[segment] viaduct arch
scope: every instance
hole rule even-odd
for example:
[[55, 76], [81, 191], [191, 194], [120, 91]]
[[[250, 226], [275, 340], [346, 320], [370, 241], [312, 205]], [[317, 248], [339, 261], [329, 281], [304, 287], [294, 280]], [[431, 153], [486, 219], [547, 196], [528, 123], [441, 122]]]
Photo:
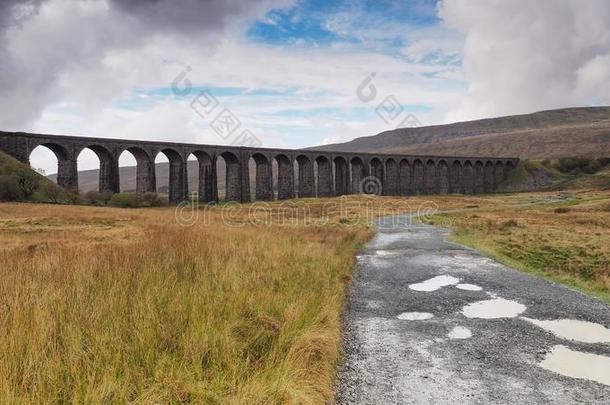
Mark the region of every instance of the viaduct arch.
[[[136, 158], [136, 193], [156, 192], [155, 158], [162, 153], [169, 159], [169, 199], [173, 204], [186, 200], [190, 192], [196, 192], [200, 200], [206, 202], [218, 201], [219, 192], [216, 164], [221, 157], [225, 163], [225, 200], [248, 203], [251, 199], [250, 188], [249, 160], [255, 161], [255, 200], [274, 200], [273, 181], [273, 162], [277, 162], [277, 199], [323, 197], [362, 193], [361, 185], [364, 178], [374, 176], [382, 186], [380, 191], [383, 195], [402, 196], [428, 194], [462, 193], [467, 194], [494, 192], [518, 162], [518, 158], [422, 156], [391, 154], [330, 152], [304, 149], [298, 150], [143, 141], [7, 132], [0, 132], [0, 150], [28, 165], [31, 152], [38, 146], [45, 146], [54, 153], [58, 162], [57, 182], [61, 187], [78, 191], [78, 156], [85, 149], [91, 149], [100, 160], [99, 191], [120, 192], [119, 157], [126, 150]], [[188, 190], [187, 160], [191, 154], [197, 159], [199, 168], [198, 190]]]

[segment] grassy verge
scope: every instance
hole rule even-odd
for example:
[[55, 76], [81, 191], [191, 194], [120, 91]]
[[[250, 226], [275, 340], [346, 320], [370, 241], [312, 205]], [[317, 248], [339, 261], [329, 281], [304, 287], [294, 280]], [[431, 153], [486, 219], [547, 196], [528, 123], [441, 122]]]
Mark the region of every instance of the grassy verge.
[[610, 303], [610, 193], [585, 193], [560, 203], [537, 205], [518, 208], [485, 210], [439, 215], [432, 218], [428, 222], [453, 229], [452, 240], [477, 249], [507, 265], [565, 284], [596, 296]]

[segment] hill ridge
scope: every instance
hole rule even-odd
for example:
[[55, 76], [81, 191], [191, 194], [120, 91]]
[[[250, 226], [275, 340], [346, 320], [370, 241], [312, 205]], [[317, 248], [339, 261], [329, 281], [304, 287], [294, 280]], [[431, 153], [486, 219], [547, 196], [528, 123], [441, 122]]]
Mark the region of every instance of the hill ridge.
[[[491, 136], [499, 134], [523, 132], [522, 131], [572, 129], [589, 133], [590, 126], [596, 126], [594, 129], [608, 135], [609, 141], [602, 149], [606, 154], [610, 153], [610, 107], [606, 106], [599, 107], [579, 107], [540, 111], [529, 114], [510, 115], [506, 116], [412, 128], [401, 128], [382, 132], [376, 135], [360, 137], [348, 142], [331, 144], [313, 147], [308, 149], [328, 151], [332, 150], [348, 152], [361, 152], [374, 150], [378, 152], [430, 153], [445, 154], [452, 154], [452, 149], [439, 147], [433, 148], [426, 147], [422, 149], [414, 147], [421, 145], [430, 145], [482, 136]], [[531, 157], [523, 154], [523, 148], [518, 148], [522, 154], [514, 153], [512, 155], [524, 158]], [[560, 157], [555, 155], [554, 150], [548, 150], [549, 157]], [[576, 148], [576, 155], [582, 156], [588, 155], [588, 150], [580, 154]], [[497, 155], [491, 152], [482, 153], [488, 155]], [[506, 157], [511, 153], [501, 155]], [[466, 156], [464, 152], [459, 156]]]

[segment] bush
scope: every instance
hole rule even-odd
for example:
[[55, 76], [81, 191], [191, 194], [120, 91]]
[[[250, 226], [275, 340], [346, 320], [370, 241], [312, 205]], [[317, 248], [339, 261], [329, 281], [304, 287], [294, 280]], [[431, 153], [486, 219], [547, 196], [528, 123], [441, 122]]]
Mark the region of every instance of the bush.
[[34, 193], [38, 189], [39, 183], [39, 175], [33, 171], [29, 169], [25, 169], [19, 168], [12, 173], [16, 177], [19, 189], [24, 199], [29, 199]]
[[591, 160], [584, 170], [585, 172], [589, 174], [593, 174], [597, 172], [601, 169], [602, 165], [600, 161], [596, 159], [592, 160]]
[[564, 159], [559, 159], [555, 161], [551, 162], [551, 166], [563, 173], [576, 174], [584, 173], [591, 174], [597, 173], [602, 167], [608, 163], [608, 159], [598, 159], [576, 158], [566, 158]]
[[22, 199], [23, 195], [20, 189], [17, 177], [10, 175], [0, 175], [0, 201], [14, 201]]
[[37, 191], [33, 195], [31, 199], [36, 202], [44, 202], [59, 203], [64, 202], [68, 199], [66, 191], [64, 189], [49, 181], [48, 182], [44, 182], [39, 186]]
[[112, 199], [113, 193], [109, 191], [90, 191], [85, 194], [83, 199], [87, 204], [98, 205], [108, 205], [109, 201]]
[[559, 207], [554, 210], [554, 212], [559, 214], [563, 214], [567, 213], [571, 211], [570, 208], [566, 207]]
[[138, 198], [136, 193], [118, 193], [113, 195], [109, 201], [109, 205], [114, 207], [127, 208], [136, 208], [138, 205]]
[[162, 195], [155, 193], [144, 193], [141, 197], [141, 202], [142, 206], [147, 207], [154, 207], [165, 206], [169, 204], [167, 196]]
[[109, 201], [109, 205], [116, 207], [125, 208], [150, 207], [155, 207], [167, 205], [167, 200], [156, 193], [146, 193], [139, 195], [135, 193], [120, 193], [112, 195]]

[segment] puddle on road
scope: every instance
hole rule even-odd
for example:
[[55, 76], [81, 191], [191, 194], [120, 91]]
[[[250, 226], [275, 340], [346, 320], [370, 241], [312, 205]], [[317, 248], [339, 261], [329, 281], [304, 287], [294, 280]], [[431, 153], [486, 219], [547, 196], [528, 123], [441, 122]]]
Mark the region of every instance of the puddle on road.
[[[561, 338], [587, 343], [610, 343], [610, 330], [600, 324], [584, 321], [568, 319], [552, 320], [537, 320], [524, 317], [523, 319], [543, 329], [548, 331]], [[610, 374], [610, 367], [607, 372]]]
[[500, 318], [512, 318], [517, 316], [526, 310], [526, 306], [517, 302], [499, 298], [495, 298], [495, 299], [480, 301], [466, 305], [462, 308], [462, 312], [466, 317], [471, 318], [493, 319]]
[[471, 330], [465, 327], [460, 326], [456, 326], [449, 332], [447, 336], [451, 339], [467, 339], [473, 336]]
[[542, 368], [568, 377], [584, 379], [595, 381], [610, 386], [610, 357], [589, 353], [574, 351], [562, 345], [558, 345], [553, 347], [551, 351], [539, 365]]
[[386, 247], [391, 244], [407, 239], [412, 239], [418, 235], [413, 233], [407, 232], [401, 232], [399, 233], [378, 233], [373, 239], [370, 243], [370, 247], [381, 248]]
[[398, 319], [403, 320], [422, 320], [431, 319], [434, 315], [430, 313], [424, 312], [405, 312], [397, 316]]
[[400, 252], [393, 251], [387, 250], [377, 250], [375, 253], [376, 255], [381, 256], [387, 256], [399, 254]]
[[409, 285], [410, 289], [417, 291], [429, 292], [437, 290], [445, 286], [453, 285], [458, 284], [460, 280], [454, 277], [445, 275], [441, 275], [422, 282]]
[[482, 287], [472, 284], [459, 284], [455, 286], [457, 287], [456, 288], [463, 290], [472, 291], [481, 291], [482, 289]]

